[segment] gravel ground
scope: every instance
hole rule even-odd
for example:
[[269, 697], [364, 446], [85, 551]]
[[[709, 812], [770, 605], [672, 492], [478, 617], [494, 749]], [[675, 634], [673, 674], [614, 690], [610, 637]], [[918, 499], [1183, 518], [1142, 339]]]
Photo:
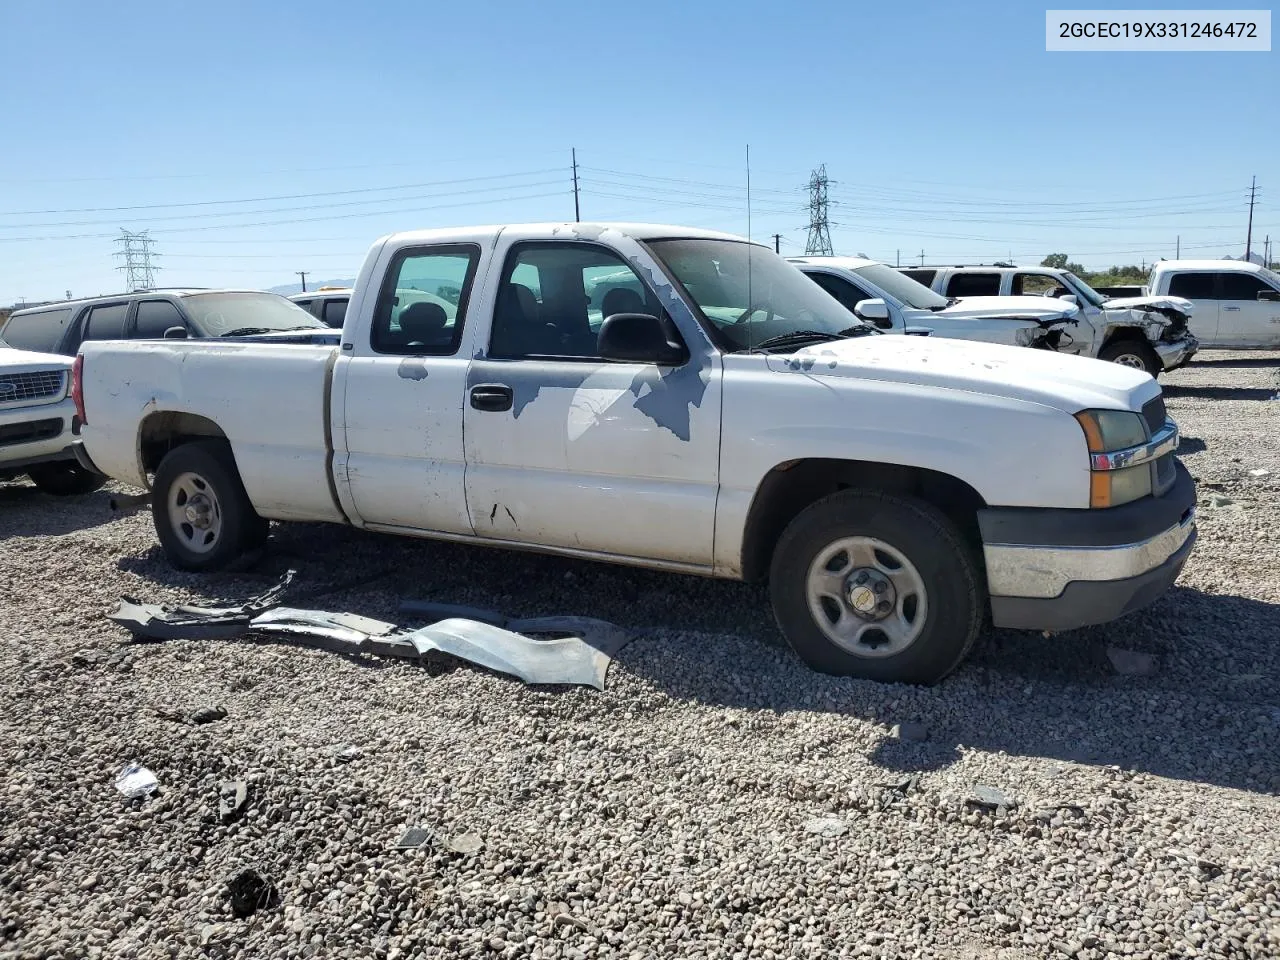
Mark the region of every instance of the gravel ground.
[[[1000, 633], [984, 638], [970, 663], [937, 689], [916, 689], [815, 676], [779, 645], [759, 588], [528, 555], [368, 535], [331, 526], [278, 526], [266, 556], [241, 573], [196, 578], [172, 572], [158, 555], [148, 514], [112, 519], [105, 492], [58, 502], [23, 484], [0, 485], [0, 770], [0, 957], [931, 957], [946, 958], [1280, 956], [1280, 454], [1279, 357], [1217, 353], [1167, 378], [1169, 406], [1184, 428], [1184, 460], [1201, 484], [1200, 543], [1172, 595], [1120, 624], [1050, 638]], [[537, 689], [479, 671], [353, 660], [277, 642], [177, 642], [133, 646], [103, 616], [123, 593], [151, 600], [251, 596], [292, 565], [300, 571], [290, 602], [392, 619], [401, 597], [482, 604], [520, 615], [588, 614], [642, 629], [611, 668], [608, 691]], [[249, 918], [233, 916], [226, 881], [249, 868], [270, 879], [278, 894]], [[146, 802], [125, 801], [112, 786], [117, 771], [135, 759], [156, 772], [162, 788]], [[221, 780], [246, 780], [249, 801], [240, 819], [224, 826], [217, 810]], [[1148, 675], [1117, 673], [1108, 646], [1150, 656]], [[428, 828], [431, 839], [415, 850], [394, 849], [407, 827]], [[200, 726], [181, 716], [216, 704], [227, 717]]]

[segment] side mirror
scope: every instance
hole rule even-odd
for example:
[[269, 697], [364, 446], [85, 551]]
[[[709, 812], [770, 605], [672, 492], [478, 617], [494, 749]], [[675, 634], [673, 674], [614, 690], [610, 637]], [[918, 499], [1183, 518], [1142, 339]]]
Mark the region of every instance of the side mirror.
[[909, 326], [904, 329], [904, 334], [910, 336], [931, 336], [933, 332], [931, 328], [915, 326]]
[[1257, 297], [1258, 301], [1273, 302], [1280, 302], [1280, 291], [1272, 289], [1265, 289], [1258, 292]]
[[683, 344], [673, 340], [662, 320], [654, 315], [633, 313], [619, 313], [608, 316], [602, 324], [598, 336], [598, 353], [605, 360], [663, 365], [679, 365], [688, 358], [688, 352]]
[[184, 339], [188, 337], [188, 332], [185, 327], [179, 326], [174, 326], [164, 330], [163, 339]]
[[1074, 294], [1062, 294], [1058, 299], [1071, 303], [1078, 306], [1079, 304], [1078, 297]]
[[870, 298], [858, 302], [854, 308], [854, 313], [858, 318], [871, 323], [881, 329], [890, 329], [892, 325], [888, 306], [885, 300], [881, 298]]

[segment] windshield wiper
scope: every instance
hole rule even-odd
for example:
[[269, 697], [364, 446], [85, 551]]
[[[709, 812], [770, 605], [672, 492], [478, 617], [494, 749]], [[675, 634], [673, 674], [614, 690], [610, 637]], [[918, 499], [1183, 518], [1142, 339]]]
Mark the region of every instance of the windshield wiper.
[[864, 335], [874, 332], [875, 328], [868, 324], [860, 322], [838, 332], [807, 330], [794, 331], [768, 338], [747, 348], [747, 352], [753, 352], [802, 343], [831, 341]]
[[221, 337], [228, 337], [254, 335], [271, 332], [271, 328], [261, 327], [244, 327], [237, 328], [219, 335]]

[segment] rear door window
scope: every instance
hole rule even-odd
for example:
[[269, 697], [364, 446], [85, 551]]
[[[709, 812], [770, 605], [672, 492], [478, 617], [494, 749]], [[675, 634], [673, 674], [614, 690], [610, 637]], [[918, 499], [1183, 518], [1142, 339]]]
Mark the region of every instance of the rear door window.
[[1195, 300], [1217, 299], [1215, 288], [1215, 274], [1209, 273], [1178, 273], [1170, 278], [1169, 295]]
[[1000, 292], [1000, 273], [968, 273], [955, 273], [947, 282], [946, 295], [953, 297], [978, 296], [998, 296]]
[[181, 313], [171, 302], [163, 300], [149, 300], [138, 303], [135, 324], [135, 337], [141, 339], [162, 339], [167, 330], [173, 327], [186, 327], [185, 321]]
[[348, 300], [335, 298], [323, 301], [322, 306], [322, 314], [319, 318], [329, 327], [339, 328], [343, 326]]
[[1024, 295], [1057, 297], [1071, 292], [1065, 286], [1056, 276], [1030, 272], [1018, 272], [1013, 275], [1010, 293], [1016, 296]]
[[462, 336], [468, 298], [480, 254], [479, 247], [472, 244], [456, 244], [436, 247], [410, 248], [398, 253], [388, 270], [375, 312], [371, 332], [371, 346], [376, 353], [386, 354], [451, 356], [456, 353]]
[[128, 311], [128, 303], [118, 303], [90, 308], [85, 324], [83, 340], [110, 340], [123, 339], [125, 335], [125, 323]]
[[54, 352], [71, 317], [73, 311], [69, 308], [11, 316], [7, 324], [3, 328], [2, 335], [4, 340], [8, 345], [19, 349], [42, 352]]

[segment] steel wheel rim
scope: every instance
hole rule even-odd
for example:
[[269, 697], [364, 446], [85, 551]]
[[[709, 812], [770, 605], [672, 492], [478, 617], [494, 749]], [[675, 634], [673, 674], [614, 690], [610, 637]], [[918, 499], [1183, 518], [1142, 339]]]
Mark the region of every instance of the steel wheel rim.
[[[819, 551], [809, 566], [806, 577], [806, 597], [811, 615], [819, 628], [839, 648], [857, 657], [878, 659], [896, 655], [908, 649], [921, 635], [928, 615], [928, 598], [923, 578], [903, 552], [875, 537], [856, 536], [837, 539]], [[876, 607], [868, 609], [873, 600]]]
[[1113, 362], [1127, 367], [1145, 370], [1146, 365], [1142, 358], [1133, 354], [1123, 354], [1116, 357]]
[[192, 472], [187, 472], [180, 475], [170, 487], [168, 498], [168, 514], [172, 529], [186, 548], [196, 553], [205, 554], [213, 550], [219, 541], [223, 520], [220, 504], [214, 488], [204, 477]]

